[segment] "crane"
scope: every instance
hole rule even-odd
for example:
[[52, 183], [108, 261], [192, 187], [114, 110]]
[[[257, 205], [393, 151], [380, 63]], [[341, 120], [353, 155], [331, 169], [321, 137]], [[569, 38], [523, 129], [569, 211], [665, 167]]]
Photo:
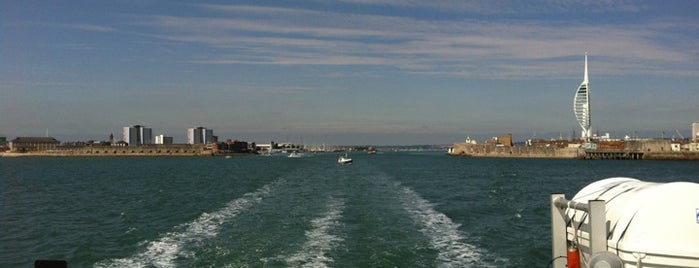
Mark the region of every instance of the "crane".
[[685, 138], [679, 131], [680, 130], [676, 129], [676, 132], [683, 141]]

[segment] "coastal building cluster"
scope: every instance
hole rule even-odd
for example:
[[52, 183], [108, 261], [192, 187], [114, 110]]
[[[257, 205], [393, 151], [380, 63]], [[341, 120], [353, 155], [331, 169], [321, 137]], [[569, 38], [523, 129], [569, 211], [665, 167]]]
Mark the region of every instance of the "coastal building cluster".
[[141, 125], [123, 126], [121, 139], [115, 138], [113, 133], [109, 134], [108, 139], [101, 141], [96, 140], [72, 142], [62, 142], [53, 137], [19, 137], [9, 140], [5, 137], [0, 136], [0, 156], [203, 156], [241, 154], [267, 154], [301, 152], [330, 152], [354, 150], [357, 148], [349, 147], [318, 145], [305, 145], [288, 142], [277, 142], [259, 143], [230, 139], [220, 140], [218, 136], [214, 135], [214, 130], [203, 126], [187, 128], [187, 142], [178, 144], [173, 142], [173, 137], [163, 134], [153, 135], [152, 128]]
[[607, 159], [662, 159], [685, 160], [699, 160], [699, 122], [692, 123], [692, 132], [691, 137], [685, 138], [677, 131], [681, 139], [639, 139], [626, 136], [622, 139], [611, 138], [609, 134], [601, 135], [592, 135], [592, 120], [590, 108], [590, 86], [588, 72], [588, 62], [587, 55], [585, 55], [583, 80], [576, 90], [573, 100], [573, 111], [576, 119], [581, 128], [581, 139], [573, 137], [569, 140], [559, 139], [547, 140], [529, 140], [523, 144], [515, 144], [511, 134], [499, 137], [495, 137], [480, 144], [469, 138], [462, 142], [458, 142], [448, 149], [448, 154], [455, 155], [491, 157], [525, 157], [558, 158]]
[[[122, 138], [121, 142], [125, 143], [127, 145], [137, 146], [141, 145], [160, 144], [162, 145], [173, 144], [173, 137], [161, 134], [153, 136], [151, 128], [140, 125], [135, 125], [131, 126], [123, 127]], [[187, 129], [187, 144], [212, 144], [218, 142], [218, 137], [213, 135], [213, 129], [209, 129], [205, 127], [196, 127]], [[109, 139], [110, 144], [114, 143], [114, 138], [112, 133]]]
[[0, 151], [5, 156], [38, 155], [54, 155], [58, 156], [69, 155], [102, 155], [125, 156], [137, 155], [150, 156], [180, 156], [255, 153], [259, 148], [253, 143], [230, 139], [220, 142], [212, 129], [204, 127], [195, 127], [187, 129], [187, 140], [185, 144], [175, 144], [172, 137], [164, 134], [154, 135], [151, 128], [141, 125], [134, 125], [122, 127], [122, 136], [120, 140], [116, 140], [112, 132], [107, 141], [61, 142], [52, 137], [18, 137], [8, 141], [6, 137], [0, 137]]
[[[448, 154], [458, 156], [487, 157], [550, 158], [606, 159], [653, 160], [699, 160], [699, 135], [695, 135], [691, 138], [634, 138], [626, 137], [622, 139], [612, 138], [608, 135], [599, 136], [594, 134], [590, 138], [570, 139], [528, 140], [524, 142], [513, 142], [512, 134], [492, 138], [480, 143], [470, 138], [462, 142], [454, 143], [448, 150]], [[699, 125], [699, 122], [693, 123]]]

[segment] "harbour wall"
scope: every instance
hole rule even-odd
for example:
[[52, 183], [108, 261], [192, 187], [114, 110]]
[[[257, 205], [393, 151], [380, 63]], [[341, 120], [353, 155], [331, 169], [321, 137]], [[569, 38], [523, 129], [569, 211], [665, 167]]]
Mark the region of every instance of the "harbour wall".
[[502, 157], [525, 158], [582, 158], [585, 154], [584, 149], [574, 148], [542, 147], [536, 146], [500, 146], [489, 144], [477, 144], [455, 143], [452, 148], [451, 155], [455, 155], [481, 157]]
[[699, 160], [699, 151], [672, 150], [672, 142], [666, 141], [631, 141], [618, 144], [598, 144], [598, 149], [589, 149], [565, 147], [547, 146], [501, 146], [488, 144], [455, 143], [450, 150], [449, 154], [456, 156], [491, 157], [534, 158], [557, 158], [603, 160], [612, 159], [635, 160], [690, 160], [694, 161]]
[[683, 152], [655, 152], [644, 154], [643, 159], [650, 160], [691, 160], [695, 161], [699, 160], [699, 152], [687, 152], [681, 151]]
[[5, 152], [0, 155], [4, 157], [44, 156], [83, 156], [98, 157], [135, 156], [209, 156], [214, 155], [214, 151], [211, 150], [202, 145], [176, 144], [178, 145], [155, 145], [133, 146], [87, 146], [65, 147], [58, 147], [54, 150], [19, 152]]

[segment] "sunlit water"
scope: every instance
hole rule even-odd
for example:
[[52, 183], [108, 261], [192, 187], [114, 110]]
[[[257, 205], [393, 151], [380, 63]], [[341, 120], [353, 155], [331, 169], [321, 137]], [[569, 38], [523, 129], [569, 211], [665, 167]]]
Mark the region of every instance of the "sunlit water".
[[388, 152], [375, 155], [353, 153], [354, 165], [337, 166], [337, 154], [307, 154], [300, 158], [269, 156], [176, 158], [0, 158], [0, 267], [31, 267], [35, 259], [58, 259], [68, 261], [69, 267], [487, 267], [546, 267], [550, 260], [549, 194], [556, 192], [572, 195], [592, 181], [615, 176], [625, 176], [651, 181], [698, 181], [699, 167], [696, 162], [644, 161], [601, 161], [529, 159], [465, 158], [447, 156], [442, 152], [399, 153]]

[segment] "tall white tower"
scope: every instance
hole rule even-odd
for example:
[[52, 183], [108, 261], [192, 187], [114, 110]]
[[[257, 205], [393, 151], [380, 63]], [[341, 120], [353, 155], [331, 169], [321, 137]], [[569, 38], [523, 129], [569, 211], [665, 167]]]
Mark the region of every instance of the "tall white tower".
[[591, 136], [591, 129], [590, 100], [589, 82], [588, 75], [588, 71], [587, 54], [585, 55], [584, 72], [584, 77], [582, 82], [578, 88], [574, 97], [573, 103], [573, 107], [576, 119], [582, 129], [581, 136], [583, 138], [587, 141], [589, 141]]

